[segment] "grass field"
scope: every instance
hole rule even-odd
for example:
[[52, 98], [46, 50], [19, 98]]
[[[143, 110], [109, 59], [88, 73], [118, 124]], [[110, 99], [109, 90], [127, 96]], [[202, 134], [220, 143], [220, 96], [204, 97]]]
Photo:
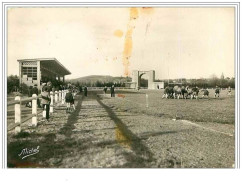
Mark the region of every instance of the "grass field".
[[[136, 93], [131, 93], [123, 91], [117, 91], [116, 94], [122, 94], [126, 97], [123, 98], [123, 104], [119, 104], [117, 105], [128, 111], [137, 112], [141, 112], [151, 114], [149, 115], [163, 116], [171, 118], [175, 118], [184, 119], [196, 122], [210, 122], [226, 124], [235, 124], [235, 103], [234, 90], [231, 96], [228, 96], [226, 90], [221, 91], [220, 97], [215, 99], [214, 96], [214, 90], [209, 90], [210, 94], [210, 98], [205, 97], [203, 100], [201, 97], [202, 96], [200, 93], [200, 97], [198, 100], [194, 99], [162, 99], [163, 90], [141, 90]], [[146, 94], [148, 94], [148, 108], [146, 108]], [[117, 101], [113, 99], [113, 103], [117, 103]]]

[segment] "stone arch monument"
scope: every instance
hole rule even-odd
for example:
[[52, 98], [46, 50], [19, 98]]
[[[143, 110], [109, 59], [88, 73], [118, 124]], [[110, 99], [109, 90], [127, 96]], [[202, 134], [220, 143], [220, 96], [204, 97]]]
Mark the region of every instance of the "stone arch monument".
[[142, 75], [146, 74], [148, 77], [148, 89], [155, 89], [164, 88], [164, 82], [155, 82], [155, 72], [154, 70], [146, 71], [133, 70], [132, 73], [132, 79], [131, 86], [129, 87], [138, 89], [140, 86], [141, 79]]

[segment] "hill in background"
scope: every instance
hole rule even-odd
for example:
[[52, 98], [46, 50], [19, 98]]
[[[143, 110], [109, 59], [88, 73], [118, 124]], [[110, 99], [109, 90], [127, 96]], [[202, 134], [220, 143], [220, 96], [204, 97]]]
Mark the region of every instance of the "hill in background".
[[79, 78], [66, 80], [67, 82], [76, 83], [74, 84], [78, 83], [82, 85], [87, 85], [92, 86], [98, 84], [96, 83], [104, 84], [113, 83], [117, 83], [121, 84], [126, 82], [130, 82], [132, 79], [129, 77], [114, 77], [107, 75], [92, 75], [90, 76], [81, 77]]

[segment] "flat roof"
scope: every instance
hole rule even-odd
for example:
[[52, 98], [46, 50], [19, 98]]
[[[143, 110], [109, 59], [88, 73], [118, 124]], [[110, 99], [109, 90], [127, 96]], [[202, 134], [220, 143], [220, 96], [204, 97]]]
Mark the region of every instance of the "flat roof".
[[47, 61], [51, 62], [55, 62], [55, 64], [56, 64], [64, 71], [65, 75], [68, 75], [72, 73], [65, 67], [55, 58], [35, 58], [33, 59], [20, 59], [16, 60], [19, 62], [30, 61], [37, 61], [44, 62], [42, 61], [49, 62]]

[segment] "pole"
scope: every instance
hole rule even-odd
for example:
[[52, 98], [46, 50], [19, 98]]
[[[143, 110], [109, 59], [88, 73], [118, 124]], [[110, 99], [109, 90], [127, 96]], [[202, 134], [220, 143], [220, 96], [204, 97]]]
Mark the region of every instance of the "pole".
[[60, 103], [64, 104], [64, 90], [62, 90], [62, 102]]
[[149, 107], [148, 98], [148, 94], [146, 94], [146, 107]]
[[32, 126], [35, 126], [36, 128], [37, 124], [37, 96], [38, 95], [34, 94], [31, 96], [35, 99], [32, 99]]
[[55, 91], [55, 103], [59, 102], [58, 101], [58, 93], [59, 92]]
[[64, 90], [64, 102], [65, 104], [65, 99], [67, 91], [68, 90]]
[[61, 94], [61, 90], [59, 90], [59, 101], [60, 103], [62, 99]]
[[19, 123], [19, 126], [16, 126], [15, 129], [15, 133], [17, 133], [21, 131], [21, 98], [20, 96], [16, 96], [15, 99], [16, 103], [15, 104], [15, 124], [18, 123]]
[[53, 113], [53, 107], [54, 101], [53, 92], [51, 90], [50, 95], [51, 99], [50, 106], [50, 113]]

